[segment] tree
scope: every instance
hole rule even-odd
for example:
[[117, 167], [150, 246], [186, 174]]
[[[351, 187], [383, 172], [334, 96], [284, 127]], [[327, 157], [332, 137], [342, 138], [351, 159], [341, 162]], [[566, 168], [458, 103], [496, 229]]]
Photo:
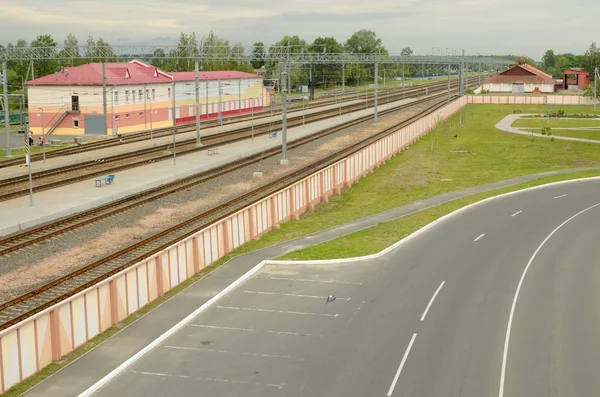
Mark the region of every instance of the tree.
[[544, 64], [546, 68], [550, 68], [555, 66], [556, 62], [556, 57], [553, 50], [547, 50], [545, 54], [542, 58]]
[[597, 46], [595, 42], [593, 42], [588, 49], [585, 54], [586, 61], [584, 66], [586, 71], [587, 71], [591, 74], [594, 73], [594, 68], [600, 66], [600, 51]]
[[346, 41], [345, 46], [348, 52], [355, 53], [368, 53], [368, 54], [380, 52], [383, 48], [381, 39], [379, 39], [374, 31], [365, 29], [363, 29], [356, 32]]
[[[313, 77], [315, 81], [320, 81], [326, 89], [329, 82], [333, 82], [336, 84], [340, 83], [342, 78], [342, 65], [328, 64], [319, 64], [314, 66], [314, 73]], [[317, 37], [309, 47], [309, 51], [315, 53], [320, 53], [324, 52], [331, 53], [344, 53], [344, 46], [332, 37]]]
[[253, 53], [251, 64], [254, 69], [258, 69], [262, 68], [265, 64], [265, 60], [264, 59], [266, 55], [265, 46], [263, 42], [255, 42], [253, 45], [253, 50], [252, 55]]
[[215, 35], [215, 33], [211, 30], [207, 36], [202, 39], [203, 44], [201, 49], [202, 65], [202, 69], [208, 71], [223, 70], [227, 68], [227, 61], [210, 59], [213, 57], [218, 57], [219, 54], [224, 54], [229, 52], [229, 41]]
[[56, 41], [49, 35], [39, 35], [35, 40], [30, 43], [30, 48], [36, 48], [38, 52], [43, 55], [45, 59], [35, 61], [34, 64], [35, 75], [41, 77], [57, 72], [59, 69], [59, 65], [57, 60]]
[[[296, 35], [292, 36], [287, 35], [273, 45], [269, 47], [269, 53], [273, 53], [276, 51], [282, 51], [282, 47], [288, 47], [290, 53], [295, 53], [308, 52], [308, 47], [307, 42]], [[288, 65], [289, 80], [292, 87], [296, 84], [300, 82], [306, 82], [308, 79], [308, 74], [305, 67], [298, 65]], [[266, 70], [266, 75], [279, 80], [280, 64], [270, 61], [265, 64]], [[291, 87], [287, 87], [289, 91]]]
[[113, 50], [109, 43], [100, 38], [96, 42], [90, 34], [87, 40], [85, 47], [86, 60], [91, 63], [94, 62], [115, 62], [117, 58], [116, 54]]
[[[587, 97], [594, 98], [594, 81], [590, 84], [585, 86], [583, 96]], [[596, 93], [595, 97], [599, 99], [600, 99], [600, 84], [596, 84]]]
[[58, 54], [61, 65], [68, 66], [78, 66], [84, 64], [85, 62], [81, 57], [78, 41], [77, 37], [70, 32], [67, 37], [64, 41], [64, 47]]

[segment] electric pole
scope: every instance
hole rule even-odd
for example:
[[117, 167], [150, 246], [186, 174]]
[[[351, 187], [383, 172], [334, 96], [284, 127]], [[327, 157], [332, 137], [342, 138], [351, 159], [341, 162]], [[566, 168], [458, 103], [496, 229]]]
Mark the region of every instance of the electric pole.
[[200, 104], [199, 81], [199, 62], [197, 58], [195, 61], [195, 103], [196, 125], [196, 145], [197, 147], [201, 146], [200, 131]]
[[283, 63], [283, 69], [280, 77], [281, 82], [282, 106], [282, 158], [280, 161], [280, 165], [288, 165], [289, 161], [287, 158], [287, 100], [286, 94], [287, 88], [287, 63], [285, 60]]
[[6, 157], [12, 157], [10, 145], [10, 127], [8, 99], [8, 87], [7, 64], [7, 60], [2, 58], [2, 77], [3, 95], [4, 115], [6, 138]]

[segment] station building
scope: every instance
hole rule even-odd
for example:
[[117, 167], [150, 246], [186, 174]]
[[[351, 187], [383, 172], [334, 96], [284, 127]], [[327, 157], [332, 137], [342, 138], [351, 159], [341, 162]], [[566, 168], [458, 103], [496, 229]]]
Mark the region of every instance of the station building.
[[493, 93], [511, 93], [515, 94], [532, 93], [553, 93], [555, 90], [555, 81], [550, 75], [528, 64], [516, 64], [511, 66], [508, 70], [493, 76], [484, 81], [483, 89]]
[[[30, 130], [35, 135], [44, 134], [67, 135], [109, 135], [173, 126], [173, 100], [175, 100], [175, 123], [179, 124], [194, 121], [196, 105], [194, 72], [181, 72], [169, 73], [139, 60], [126, 63], [105, 63], [106, 92], [103, 91], [102, 63], [91, 63], [74, 67], [66, 67], [59, 72], [26, 82], [28, 102]], [[200, 72], [200, 116], [202, 120], [218, 117], [219, 109], [224, 117], [261, 110], [270, 104], [270, 96], [263, 86], [262, 78], [257, 75], [235, 71]], [[104, 95], [106, 95], [106, 125], [104, 117]]]

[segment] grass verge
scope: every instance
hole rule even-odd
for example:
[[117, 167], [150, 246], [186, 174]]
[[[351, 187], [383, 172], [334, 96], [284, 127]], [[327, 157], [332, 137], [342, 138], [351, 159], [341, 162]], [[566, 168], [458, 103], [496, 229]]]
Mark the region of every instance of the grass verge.
[[600, 119], [535, 119], [522, 118], [515, 120], [512, 124], [512, 126], [518, 128], [541, 128], [545, 127], [556, 128], [567, 128], [590, 127], [600, 127]]
[[[46, 153], [47, 153], [74, 145], [74, 143], [65, 143], [60, 145], [47, 145], [45, 149]], [[25, 157], [25, 150], [22, 148], [14, 148], [16, 149], [11, 149], [11, 153], [12, 157], [9, 158], [14, 158]], [[43, 153], [43, 148], [37, 145], [30, 147], [30, 154], [36, 154]], [[6, 150], [2, 149], [0, 152], [0, 160], [4, 160], [8, 159], [6, 156]]]
[[[595, 130], [570, 130], [560, 129], [562, 130], [555, 129], [550, 131], [553, 136], [558, 137], [569, 137], [587, 139], [598, 140], [600, 143], [600, 128]], [[521, 128], [523, 131], [536, 133], [540, 134], [542, 130], [538, 129], [531, 129]], [[548, 139], [546, 138], [536, 137], [535, 139]]]
[[537, 180], [473, 195], [455, 200], [396, 219], [356, 232], [300, 250], [289, 253], [276, 259], [289, 260], [316, 260], [358, 257], [377, 253], [390, 246], [430, 223], [456, 210], [489, 197], [495, 196], [505, 193], [552, 182], [594, 176], [600, 176], [600, 171], [585, 171], [571, 174], [565, 174], [542, 178]]
[[[583, 166], [587, 167], [600, 164], [600, 153], [594, 145], [576, 142], [554, 142], [552, 155], [546, 142], [532, 144], [530, 138], [495, 130], [494, 125], [514, 109], [520, 109], [524, 112], [541, 112], [548, 111], [549, 106], [538, 106], [472, 105], [442, 124], [433, 132], [356, 184], [339, 196], [332, 197], [329, 202], [318, 205], [315, 211], [304, 214], [299, 221], [293, 221], [282, 224], [280, 229], [264, 235], [260, 240], [252, 241], [238, 248], [214, 264], [149, 304], [122, 322], [101, 334], [63, 358], [61, 362], [51, 364], [35, 375], [4, 393], [9, 397], [16, 397], [101, 343], [232, 258], [253, 251], [342, 224], [429, 197], [452, 191], [539, 172]], [[458, 200], [435, 208], [431, 211], [451, 211], [452, 205], [466, 205]], [[384, 246], [398, 237], [390, 237], [378, 244]], [[581, 111], [588, 111], [592, 106], [582, 107]], [[569, 107], [570, 111], [580, 111], [573, 107]], [[405, 234], [411, 229], [406, 227]]]

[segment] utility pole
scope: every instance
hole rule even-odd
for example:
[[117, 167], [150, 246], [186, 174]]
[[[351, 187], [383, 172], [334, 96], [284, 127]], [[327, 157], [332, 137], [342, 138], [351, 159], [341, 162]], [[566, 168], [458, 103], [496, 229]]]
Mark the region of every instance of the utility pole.
[[458, 91], [459, 96], [462, 96], [463, 94], [463, 90], [464, 70], [464, 50], [462, 50], [462, 58], [459, 71], [459, 93]]
[[342, 64], [342, 97], [344, 96], [345, 88], [345, 64]]
[[10, 145], [10, 127], [8, 99], [7, 64], [7, 60], [2, 58], [2, 75], [3, 97], [4, 111], [5, 117], [4, 115], [6, 138], [6, 157], [12, 157]]
[[107, 133], [108, 128], [107, 117], [107, 89], [106, 68], [106, 64], [104, 61], [102, 64], [102, 83], [103, 87], [102, 88], [103, 110], [104, 122], [103, 120], [104, 130], [104, 131], [105, 136], [108, 132]]
[[374, 73], [375, 77], [374, 86], [374, 123], [378, 123], [378, 113], [377, 109], [378, 99], [378, 63], [374, 63]]
[[288, 165], [289, 161], [287, 158], [287, 100], [286, 96], [287, 86], [287, 61], [283, 61], [283, 69], [281, 75], [281, 83], [282, 105], [282, 158], [280, 161], [280, 165]]
[[220, 78], [218, 81], [218, 117], [220, 126], [222, 127], [223, 123], [222, 106], [222, 84]]
[[201, 146], [200, 129], [200, 104], [199, 81], [199, 62], [197, 58], [195, 61], [195, 104], [196, 126], [196, 145], [197, 147]]
[[594, 73], [594, 113], [596, 113], [597, 107], [597, 81], [600, 76], [598, 70], [598, 69], [596, 66]]
[[450, 85], [451, 69], [451, 65], [449, 62], [448, 67], [448, 86], [447, 90], [448, 94], [448, 103], [450, 100]]
[[173, 80], [172, 85], [172, 108], [173, 130], [173, 165], [176, 166], [176, 135], [177, 131], [176, 122], [176, 100], [175, 91], [176, 85], [175, 80]]
[[241, 92], [241, 77], [238, 81], [238, 113], [241, 114], [242, 112]]

